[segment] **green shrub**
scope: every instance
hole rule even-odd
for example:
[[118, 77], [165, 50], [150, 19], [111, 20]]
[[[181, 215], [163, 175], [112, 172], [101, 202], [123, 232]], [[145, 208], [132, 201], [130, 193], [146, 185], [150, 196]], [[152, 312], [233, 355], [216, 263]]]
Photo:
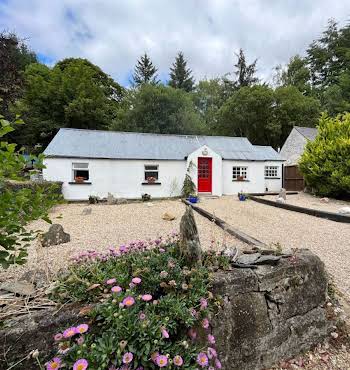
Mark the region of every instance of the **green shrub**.
[[177, 369], [176, 363], [182, 363], [182, 369], [197, 369], [200, 358], [209, 364], [220, 366], [214, 347], [215, 340], [210, 333], [209, 318], [216, 302], [209, 290], [209, 273], [206, 267], [198, 266], [188, 269], [180, 255], [177, 236], [172, 236], [167, 239], [144, 243], [140, 241], [115, 249], [104, 255], [91, 251], [78, 256], [66, 275], [58, 283], [54, 297], [66, 301], [97, 302], [94, 309], [89, 313], [91, 326], [87, 332], [81, 335], [73, 328], [71, 338], [66, 338], [68, 332], [58, 333], [58, 345], [59, 351], [70, 348], [65, 354], [57, 356], [56, 361], [65, 363], [69, 369], [78, 361], [89, 364], [90, 369], [158, 369], [161, 361], [167, 362], [167, 369]]
[[299, 167], [304, 176], [307, 185], [318, 195], [348, 198], [350, 197], [350, 112], [333, 118], [323, 114], [319, 121], [317, 137], [313, 142], [309, 141], [299, 163]]
[[[49, 222], [48, 211], [50, 208], [61, 200], [60, 189], [60, 185], [52, 184], [43, 185], [37, 184], [28, 186], [28, 182], [23, 182], [23, 186], [19, 180], [23, 180], [23, 171], [26, 165], [26, 161], [21, 152], [16, 150], [16, 144], [10, 144], [5, 141], [1, 141], [0, 146], [0, 257], [0, 265], [5, 268], [12, 264], [22, 264], [26, 262], [27, 250], [30, 241], [36, 237], [36, 233], [27, 229], [27, 226], [30, 221], [41, 218]], [[11, 124], [0, 115], [0, 138], [13, 131], [15, 126], [24, 123], [18, 119]], [[31, 157], [36, 160], [36, 168], [43, 168], [42, 162], [43, 156], [41, 155], [37, 158]]]

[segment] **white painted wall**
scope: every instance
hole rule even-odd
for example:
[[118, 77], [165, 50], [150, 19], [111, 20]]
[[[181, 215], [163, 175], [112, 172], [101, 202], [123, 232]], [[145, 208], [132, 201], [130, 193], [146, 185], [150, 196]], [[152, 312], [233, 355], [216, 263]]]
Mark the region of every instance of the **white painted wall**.
[[220, 196], [223, 194], [222, 179], [222, 157], [205, 145], [201, 147], [189, 155], [187, 159], [187, 168], [191, 161], [194, 165], [190, 174], [198, 190], [198, 171], [197, 173], [198, 165], [198, 157], [203, 157], [212, 158], [212, 195]]
[[265, 185], [264, 192], [266, 188], [269, 191], [278, 192], [282, 187], [282, 163], [273, 161], [266, 161], [265, 163], [264, 161], [264, 166], [278, 166], [278, 178], [274, 179], [269, 179], [265, 178]]
[[[46, 158], [43, 163], [47, 166], [43, 171], [44, 180], [63, 182], [63, 194], [66, 200], [87, 200], [90, 195], [96, 195], [103, 198], [110, 193], [117, 197], [130, 198], [140, 198], [143, 193], [149, 193], [153, 198], [162, 197], [179, 196], [188, 165], [192, 160], [194, 164], [191, 173], [194, 183], [198, 186], [197, 172], [198, 157], [212, 157], [212, 194], [218, 196], [236, 194], [241, 191], [246, 192], [264, 192], [266, 187], [271, 191], [279, 191], [282, 186], [282, 162], [264, 162], [242, 161], [222, 160], [221, 156], [207, 147], [202, 147], [189, 155], [187, 161], [161, 160], [156, 161], [146, 160], [120, 160], [65, 158]], [[72, 162], [89, 163], [89, 175], [91, 184], [68, 184], [73, 181]], [[144, 179], [144, 166], [148, 164], [157, 164], [159, 168], [159, 181], [162, 185], [143, 185]], [[232, 181], [232, 170], [232, 166], [248, 166], [248, 181]], [[279, 166], [279, 179], [265, 179], [264, 174], [265, 165]], [[203, 155], [203, 150], [207, 150], [207, 155]]]
[[[163, 197], [176, 196], [180, 195], [181, 189], [186, 171], [186, 161], [181, 161], [159, 160], [158, 161], [144, 160], [119, 160], [97, 159], [61, 158], [46, 158], [44, 162], [47, 168], [43, 170], [43, 175], [45, 180], [58, 181], [63, 181], [63, 194], [66, 200], [84, 200], [88, 199], [89, 195], [96, 195], [100, 197], [107, 197], [108, 192], [118, 197], [133, 198], [140, 198], [143, 193], [147, 193], [154, 197]], [[87, 184], [68, 184], [73, 181], [72, 162], [89, 163], [89, 174], [91, 185]], [[162, 185], [141, 185], [144, 180], [144, 165], [156, 163], [159, 167], [159, 181]]]

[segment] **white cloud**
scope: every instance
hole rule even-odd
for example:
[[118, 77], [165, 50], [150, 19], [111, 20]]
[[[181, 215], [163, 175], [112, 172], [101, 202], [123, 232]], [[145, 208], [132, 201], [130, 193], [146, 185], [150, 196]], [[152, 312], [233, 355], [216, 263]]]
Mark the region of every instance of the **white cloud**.
[[22, 37], [28, 38], [31, 46], [35, 51], [56, 60], [71, 56], [87, 58], [124, 84], [138, 57], [146, 51], [159, 69], [160, 75], [165, 76], [177, 52], [182, 49], [196, 78], [211, 77], [222, 75], [232, 70], [234, 62], [233, 54], [241, 47], [245, 50], [250, 60], [258, 58], [259, 74], [264, 78], [270, 75], [272, 68], [280, 63], [286, 63], [291, 56], [304, 52], [309, 43], [323, 31], [329, 18], [333, 17], [342, 24], [349, 18], [350, 10], [347, 0], [320, 0], [316, 2], [312, 0], [238, 0], [234, 1], [210, 0], [103, 0], [98, 1], [78, 0], [10, 0], [0, 0], [0, 24], [2, 28], [17, 32]]

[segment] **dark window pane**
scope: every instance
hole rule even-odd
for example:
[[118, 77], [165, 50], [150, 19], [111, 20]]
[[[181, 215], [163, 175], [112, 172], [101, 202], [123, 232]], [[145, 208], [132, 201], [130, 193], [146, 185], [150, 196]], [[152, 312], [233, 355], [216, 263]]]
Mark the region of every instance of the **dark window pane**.
[[74, 171], [74, 175], [75, 179], [77, 177], [83, 177], [85, 181], [86, 180], [89, 180], [89, 171], [85, 170], [76, 170]]
[[158, 179], [158, 171], [145, 171], [145, 179], [146, 181], [148, 177], [154, 177], [157, 181]]

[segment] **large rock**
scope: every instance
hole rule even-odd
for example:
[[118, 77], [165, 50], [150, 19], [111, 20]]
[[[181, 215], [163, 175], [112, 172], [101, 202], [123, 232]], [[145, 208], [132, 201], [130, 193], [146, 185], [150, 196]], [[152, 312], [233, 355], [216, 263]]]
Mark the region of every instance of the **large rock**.
[[171, 221], [175, 220], [176, 217], [172, 214], [167, 212], [163, 214], [162, 219], [167, 221]]
[[283, 198], [286, 202], [286, 197], [287, 199], [286, 194], [287, 196], [286, 190], [285, 188], [281, 188], [281, 189], [278, 196], [279, 198]]
[[63, 228], [62, 225], [58, 224], [54, 224], [52, 225], [51, 225], [47, 233], [43, 234], [42, 242], [42, 246], [44, 247], [48, 247], [52, 245], [57, 245], [69, 242], [70, 240], [70, 234], [66, 233]]
[[344, 207], [343, 207], [338, 210], [338, 213], [343, 215], [350, 216], [350, 207], [346, 207], [348, 206]]
[[271, 366], [281, 360], [293, 357], [321, 342], [328, 336], [331, 326], [326, 317], [325, 309], [327, 286], [327, 279], [323, 264], [318, 257], [303, 249], [291, 259], [281, 259], [276, 266], [260, 266], [256, 269], [235, 269], [231, 272], [221, 272], [214, 275], [213, 291], [221, 295], [225, 302], [223, 307], [213, 321], [213, 333], [217, 339], [217, 345], [224, 369], [237, 370], [258, 370]]
[[194, 217], [193, 211], [191, 206], [187, 206], [186, 209], [185, 214], [182, 216], [180, 224], [180, 245], [181, 253], [187, 261], [189, 266], [193, 266], [197, 263], [201, 263], [202, 252], [199, 238], [198, 231]]
[[[255, 269], [234, 269], [230, 271], [220, 271], [213, 274], [212, 292], [216, 295], [221, 296], [224, 303], [215, 317], [211, 320], [212, 332], [216, 338], [216, 347], [225, 370], [259, 370], [270, 367], [281, 360], [294, 357], [323, 341], [332, 331], [333, 322], [327, 320], [326, 309], [327, 280], [324, 266], [318, 257], [306, 250], [300, 250], [290, 258], [283, 258], [274, 266], [267, 265], [259, 266]], [[37, 349], [43, 354], [50, 356], [54, 354], [53, 335], [64, 328], [82, 321], [81, 315], [85, 314], [92, 308], [72, 305], [57, 311], [57, 307], [22, 317], [16, 317], [10, 322], [3, 323], [7, 327], [0, 329], [0, 368], [7, 368], [9, 364], [18, 361], [31, 351]], [[38, 369], [35, 360], [31, 359], [20, 364], [27, 370]]]

